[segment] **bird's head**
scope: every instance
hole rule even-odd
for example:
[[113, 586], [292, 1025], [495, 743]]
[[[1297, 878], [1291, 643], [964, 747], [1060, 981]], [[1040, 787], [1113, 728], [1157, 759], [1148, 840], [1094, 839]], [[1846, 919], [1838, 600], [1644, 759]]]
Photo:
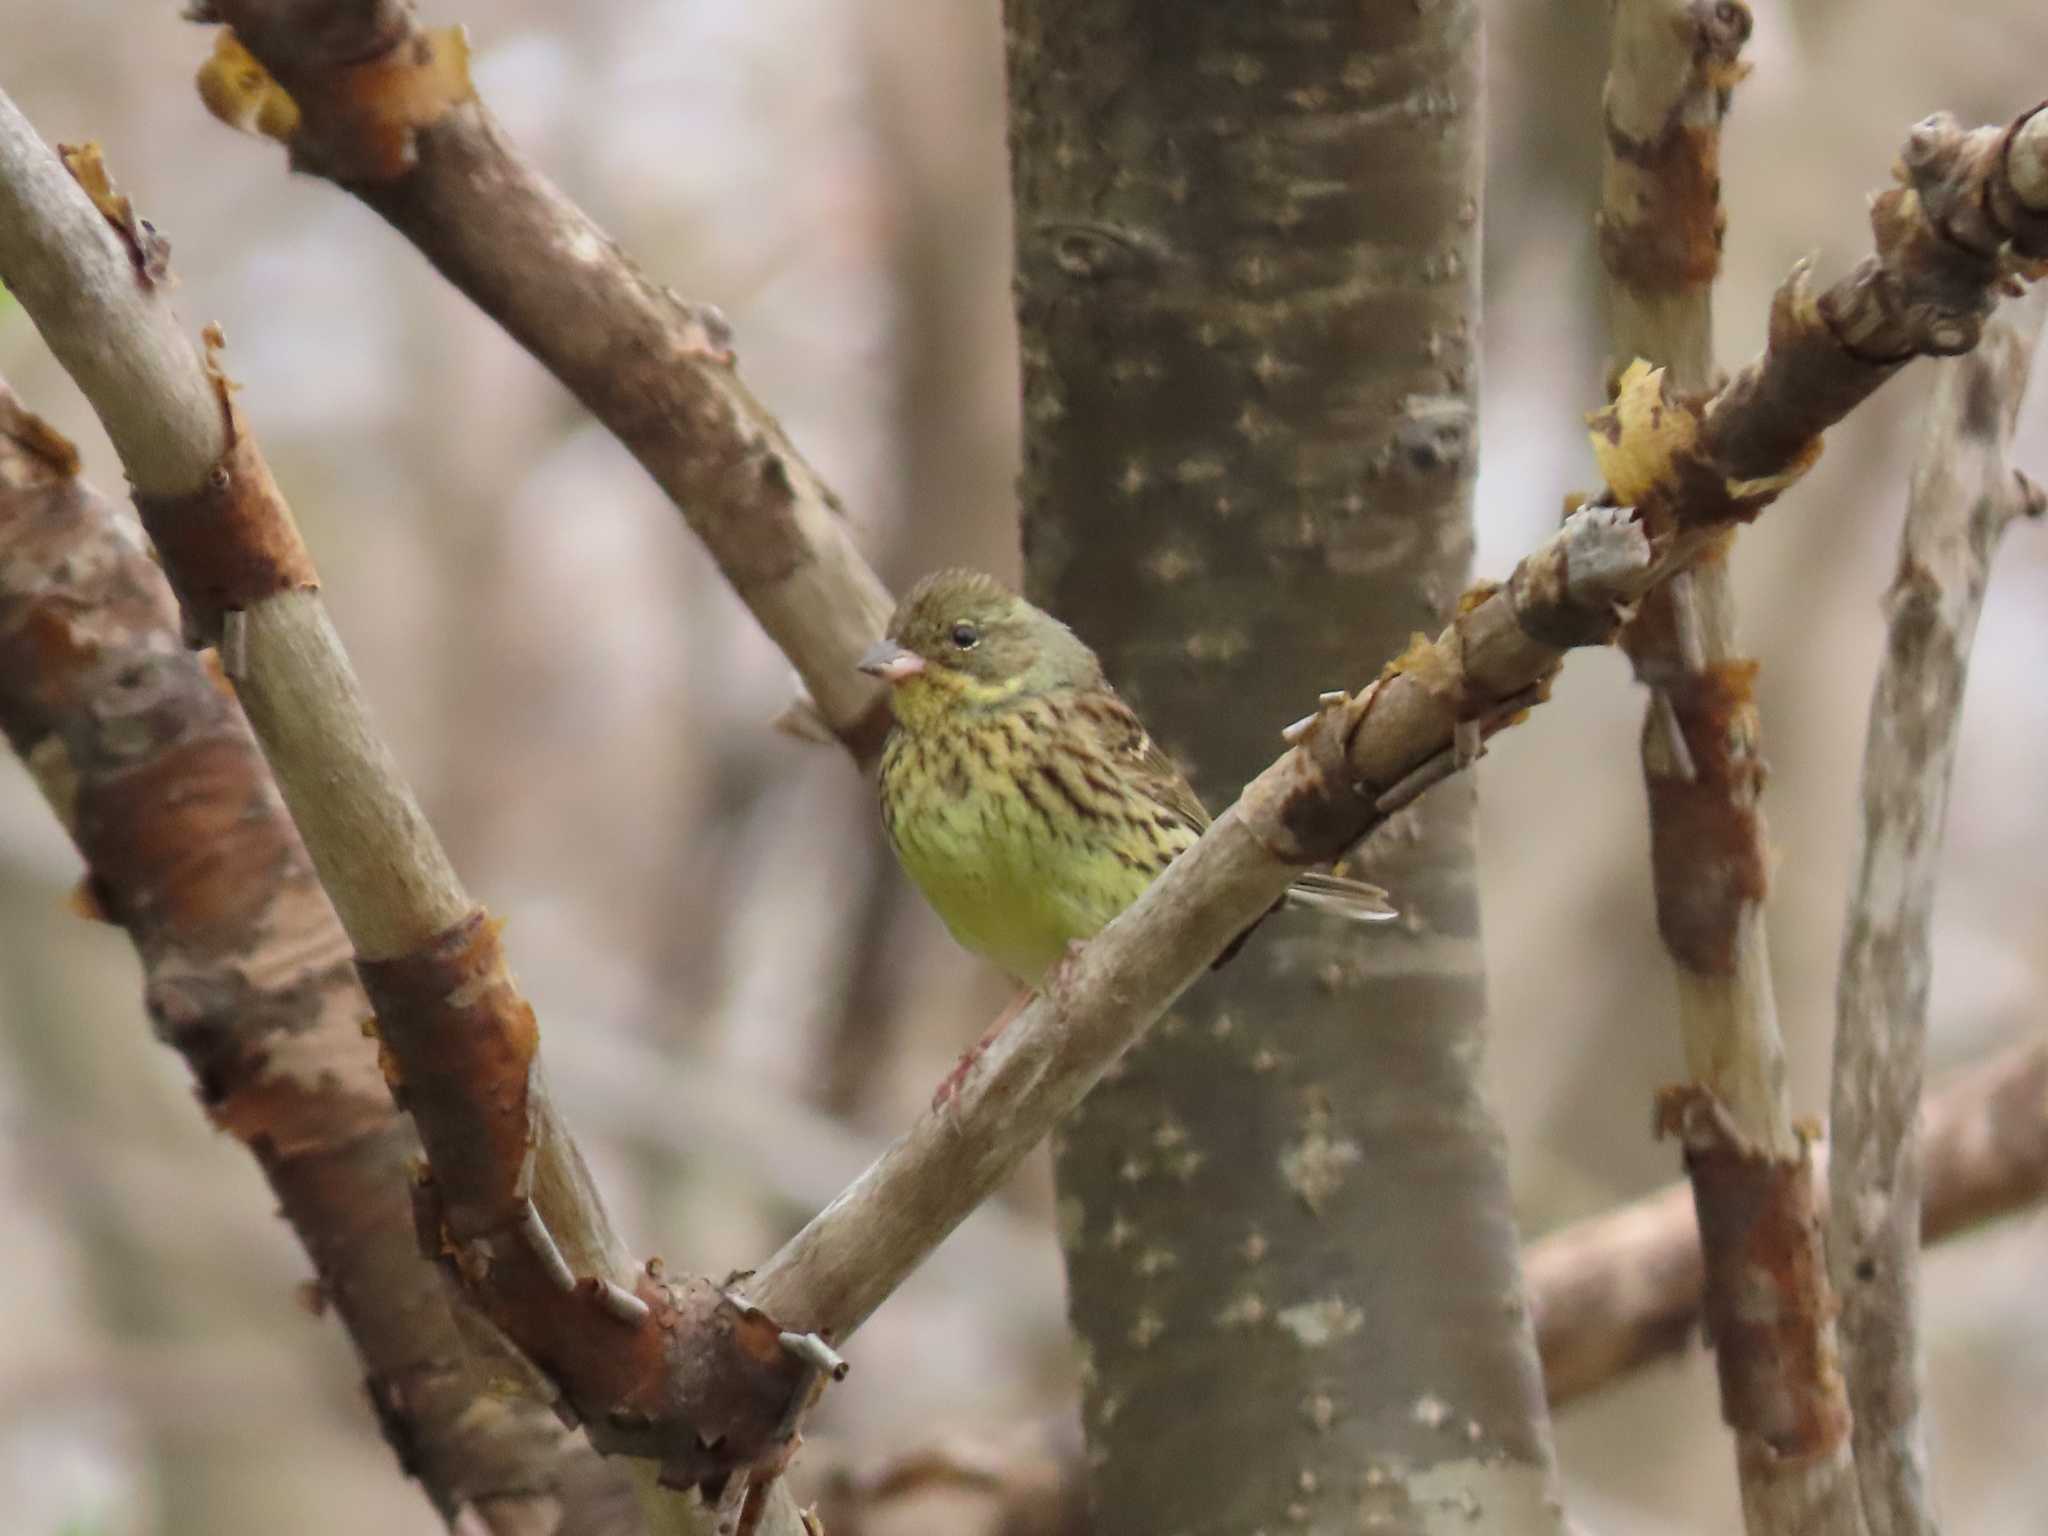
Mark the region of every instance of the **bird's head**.
[[996, 708], [1022, 697], [1095, 683], [1102, 676], [1094, 655], [1067, 627], [982, 573], [947, 569], [925, 577], [904, 596], [891, 619], [886, 636], [861, 659], [860, 669], [891, 683], [895, 717], [908, 729], [917, 730], [953, 711]]

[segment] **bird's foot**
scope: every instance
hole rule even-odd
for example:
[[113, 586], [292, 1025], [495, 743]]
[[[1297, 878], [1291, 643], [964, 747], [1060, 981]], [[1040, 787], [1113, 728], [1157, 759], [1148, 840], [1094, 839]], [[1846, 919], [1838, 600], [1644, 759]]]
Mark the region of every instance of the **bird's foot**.
[[934, 1113], [943, 1110], [958, 1094], [972, 1068], [998, 1036], [1023, 1010], [1036, 994], [1029, 989], [1017, 994], [970, 1048], [962, 1056], [935, 1091], [931, 1103]]

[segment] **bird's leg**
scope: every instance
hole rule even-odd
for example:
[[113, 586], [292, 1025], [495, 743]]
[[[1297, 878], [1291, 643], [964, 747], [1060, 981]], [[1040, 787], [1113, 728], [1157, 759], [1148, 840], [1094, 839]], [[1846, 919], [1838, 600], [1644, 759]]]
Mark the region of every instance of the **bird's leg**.
[[1015, 996], [972, 1046], [967, 1050], [935, 1091], [931, 1102], [934, 1112], [941, 1110], [955, 1097], [972, 1067], [1000, 1034], [1023, 1010], [1036, 995], [1035, 991], [1026, 988]]

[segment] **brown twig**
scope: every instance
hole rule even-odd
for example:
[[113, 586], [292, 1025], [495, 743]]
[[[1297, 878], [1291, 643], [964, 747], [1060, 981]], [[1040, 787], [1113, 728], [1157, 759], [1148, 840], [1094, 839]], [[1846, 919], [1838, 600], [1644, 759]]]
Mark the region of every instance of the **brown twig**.
[[2012, 519], [2042, 512], [2041, 492], [2016, 476], [2009, 461], [2012, 434], [2048, 296], [2038, 292], [1999, 313], [1975, 352], [1943, 365], [1931, 399], [1902, 536], [1898, 573], [1888, 596], [1889, 640], [1872, 701], [1863, 771], [1860, 845], [1839, 974], [1831, 1119], [1834, 1143], [1831, 1256], [1855, 1426], [1856, 1460], [1867, 1518], [1875, 1536], [1932, 1536], [1938, 1528], [1926, 1465], [1916, 1305], [1920, 1175], [1913, 1126], [1920, 1096], [1931, 971], [1930, 929], [1949, 785], [1957, 746], [1969, 655], [1995, 546]]
[[93, 906], [129, 934], [141, 959], [146, 1001], [160, 1035], [186, 1058], [210, 1116], [256, 1157], [315, 1267], [320, 1304], [334, 1306], [364, 1362], [367, 1389], [389, 1443], [447, 1520], [469, 1505], [486, 1529], [511, 1536], [563, 1514], [580, 1529], [626, 1532], [642, 1529], [624, 1483], [536, 1397], [488, 1393], [486, 1381], [518, 1381], [522, 1363], [456, 1323], [460, 1300], [419, 1253], [407, 1189], [419, 1142], [392, 1104], [361, 1023], [370, 1009], [347, 963], [348, 946], [235, 703], [179, 639], [177, 606], [162, 576], [105, 503], [78, 480], [71, 447], [0, 387], [0, 724], [81, 850]]
[[644, 275], [599, 227], [520, 155], [464, 79], [430, 97], [406, 83], [453, 67], [449, 34], [425, 32], [401, 0], [216, 0], [208, 8], [290, 94], [298, 109], [287, 136], [296, 168], [332, 178], [380, 214], [571, 391], [633, 453], [674, 502], [738, 593], [797, 669], [824, 724], [864, 764], [877, 755], [889, 721], [880, 689], [853, 664], [886, 626], [890, 596], [859, 552], [837, 500], [737, 376], [730, 330], [714, 308], [682, 300]]
[[[493, 923], [469, 900], [372, 723], [289, 519], [213, 357], [191, 347], [157, 285], [139, 282], [117, 232], [11, 106], [0, 98], [0, 272], [106, 423], [194, 629], [218, 636], [226, 610], [245, 613], [246, 663], [234, 686], [351, 943], [372, 1005], [387, 1077], [416, 1121], [432, 1174], [414, 1198], [422, 1244], [461, 1276], [478, 1305], [563, 1393], [557, 1411], [584, 1420], [597, 1447], [651, 1459], [676, 1487], [720, 1483], [733, 1468], [779, 1466], [792, 1444], [782, 1421], [802, 1369], [779, 1349], [774, 1321], [710, 1283], [631, 1265], [544, 1084], [534, 1014], [512, 983]], [[665, 1526], [697, 1519], [695, 1502], [654, 1501], [648, 1513]], [[106, 366], [126, 346], [140, 365]], [[191, 535], [195, 519], [214, 537]]]
[[[1754, 1536], [1822, 1529], [1849, 1536], [1862, 1528], [1811, 1168], [1793, 1125], [1764, 924], [1769, 855], [1762, 811], [1763, 758], [1752, 684], [1758, 667], [1737, 651], [1732, 581], [1719, 543], [1696, 565], [1650, 592], [1622, 638], [1637, 675], [1652, 690], [1641, 737], [1658, 927], [1673, 964], [1689, 1086], [1666, 1104], [1672, 1128], [1687, 1127], [1685, 1157], [1706, 1242], [1705, 1299], [1720, 1373], [1722, 1410], [1735, 1436], [1746, 1526]], [[1600, 229], [1618, 357], [1654, 359], [1681, 390], [1702, 391], [1712, 386], [1711, 297], [1720, 257], [1719, 137], [1752, 21], [1742, 0], [1622, 0], [1614, 7], [1611, 64], [1605, 95], [1608, 155]], [[1765, 1290], [1777, 1308], [1767, 1327], [1750, 1324], [1741, 1299]]]

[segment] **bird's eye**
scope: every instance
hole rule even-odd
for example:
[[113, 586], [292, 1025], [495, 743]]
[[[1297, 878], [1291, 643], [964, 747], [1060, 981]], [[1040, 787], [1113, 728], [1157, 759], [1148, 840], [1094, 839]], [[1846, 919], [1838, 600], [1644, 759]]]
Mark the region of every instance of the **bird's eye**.
[[949, 633], [952, 646], [963, 651], [972, 649], [979, 642], [981, 635], [977, 627], [970, 623], [962, 622], [954, 625]]

